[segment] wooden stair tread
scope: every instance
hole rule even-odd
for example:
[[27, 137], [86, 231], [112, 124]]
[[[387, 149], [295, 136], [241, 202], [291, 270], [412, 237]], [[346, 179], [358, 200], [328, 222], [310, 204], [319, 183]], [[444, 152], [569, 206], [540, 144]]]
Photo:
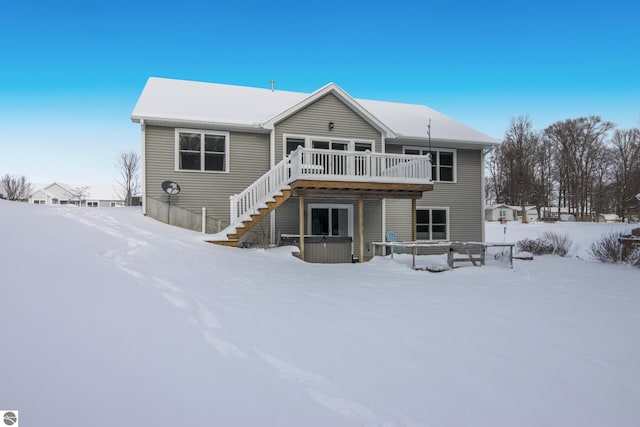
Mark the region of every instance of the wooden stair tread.
[[257, 211], [249, 215], [250, 218], [244, 220], [235, 228], [235, 232], [229, 233], [226, 236], [231, 240], [236, 241], [250, 230], [254, 226], [265, 217], [276, 209], [292, 196], [292, 189], [285, 188], [281, 190], [281, 194], [277, 194], [272, 197], [272, 200], [267, 201], [264, 205], [260, 206]]

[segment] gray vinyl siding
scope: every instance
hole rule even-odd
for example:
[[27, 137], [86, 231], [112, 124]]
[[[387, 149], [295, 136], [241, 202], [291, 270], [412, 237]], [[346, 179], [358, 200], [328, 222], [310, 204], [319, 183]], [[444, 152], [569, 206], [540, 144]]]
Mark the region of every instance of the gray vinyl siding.
[[[168, 196], [161, 188], [162, 181], [169, 180], [177, 182], [181, 188], [180, 194], [171, 198], [171, 205], [200, 215], [202, 207], [207, 207], [207, 217], [210, 222], [220, 220], [223, 227], [229, 224], [229, 196], [241, 192], [269, 169], [269, 160], [270, 146], [269, 135], [252, 133], [230, 132], [229, 139], [229, 173], [218, 173], [183, 171], [175, 171], [175, 128], [171, 127], [147, 126], [145, 134], [146, 190], [147, 206], [155, 202], [167, 203]], [[166, 223], [166, 218], [158, 218]]]
[[[417, 201], [417, 207], [449, 207], [449, 222], [450, 240], [473, 241], [481, 241], [483, 224], [482, 219], [482, 186], [481, 177], [482, 159], [480, 150], [466, 150], [458, 149], [456, 153], [457, 159], [457, 183], [434, 183], [434, 190], [430, 192], [425, 192], [423, 197]], [[399, 240], [411, 240], [411, 200], [395, 200], [387, 199], [386, 204], [386, 230], [396, 231]], [[402, 152], [402, 146], [387, 144], [387, 152]]]
[[[308, 136], [317, 136], [335, 139], [363, 139], [375, 141], [375, 152], [381, 152], [381, 133], [334, 95], [328, 94], [310, 105], [279, 123], [275, 127], [275, 160], [277, 164], [283, 157], [284, 134], [292, 134]], [[329, 122], [334, 122], [334, 130], [328, 129]]]
[[[382, 202], [379, 200], [364, 200], [364, 238], [365, 246], [364, 250], [365, 260], [371, 258], [373, 254], [369, 243], [382, 240]], [[275, 231], [277, 236], [284, 234], [299, 234], [299, 198], [293, 197], [277, 209]], [[352, 228], [353, 232], [354, 251], [352, 255], [359, 256], [360, 252], [359, 239], [359, 211], [358, 209], [359, 201], [355, 199], [319, 199], [305, 198], [305, 234], [311, 233], [307, 228], [307, 206], [310, 204], [320, 203], [327, 204], [352, 204], [353, 220]]]

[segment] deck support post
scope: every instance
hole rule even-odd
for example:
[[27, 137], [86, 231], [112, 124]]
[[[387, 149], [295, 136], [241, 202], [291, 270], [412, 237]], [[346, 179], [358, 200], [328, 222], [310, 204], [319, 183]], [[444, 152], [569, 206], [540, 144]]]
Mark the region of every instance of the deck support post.
[[411, 239], [412, 241], [416, 241], [416, 227], [417, 215], [416, 211], [417, 207], [417, 199], [413, 198], [412, 200], [411, 198], [411, 218], [412, 218], [411, 222], [412, 226], [411, 235]]
[[360, 248], [359, 253], [359, 262], [364, 262], [364, 196], [360, 194], [359, 201], [359, 244]]
[[304, 261], [305, 260], [304, 245], [304, 217], [305, 219], [304, 210], [304, 196], [300, 194], [299, 199], [299, 239], [300, 259]]

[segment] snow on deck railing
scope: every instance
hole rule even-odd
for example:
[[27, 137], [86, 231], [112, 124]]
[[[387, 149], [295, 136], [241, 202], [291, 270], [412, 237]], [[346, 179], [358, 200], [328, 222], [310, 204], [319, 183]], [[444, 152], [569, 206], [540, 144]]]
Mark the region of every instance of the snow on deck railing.
[[239, 194], [230, 196], [230, 224], [235, 227], [245, 220], [249, 219], [251, 214], [257, 213], [259, 208], [266, 205], [266, 202], [285, 189], [289, 181], [289, 158], [285, 158]]
[[392, 154], [355, 151], [345, 151], [318, 149], [305, 149], [300, 147], [291, 154], [291, 174], [292, 180], [299, 179], [318, 179], [350, 181], [397, 182], [401, 183], [426, 182], [431, 182], [431, 166], [430, 155], [419, 156], [415, 155]]

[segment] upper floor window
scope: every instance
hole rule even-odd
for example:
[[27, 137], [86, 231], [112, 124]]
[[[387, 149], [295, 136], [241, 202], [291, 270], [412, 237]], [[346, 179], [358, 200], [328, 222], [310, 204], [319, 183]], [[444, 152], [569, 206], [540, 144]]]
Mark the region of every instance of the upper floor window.
[[404, 154], [419, 155], [425, 155], [431, 153], [432, 169], [432, 180], [442, 182], [456, 182], [456, 150], [452, 149], [432, 149], [430, 152], [428, 148], [410, 147], [403, 147]]
[[182, 129], [176, 129], [176, 170], [193, 171], [220, 172], [227, 172], [229, 160], [229, 136], [228, 132], [186, 130]]
[[294, 151], [300, 146], [304, 148], [305, 146], [305, 139], [303, 138], [293, 137], [290, 137], [286, 138], [286, 155], [290, 155], [290, 153]]
[[304, 148], [322, 149], [344, 151], [374, 151], [374, 140], [346, 139], [333, 139], [322, 137], [316, 137], [301, 135], [292, 136], [290, 135], [284, 135], [284, 143], [285, 157], [300, 146]]

